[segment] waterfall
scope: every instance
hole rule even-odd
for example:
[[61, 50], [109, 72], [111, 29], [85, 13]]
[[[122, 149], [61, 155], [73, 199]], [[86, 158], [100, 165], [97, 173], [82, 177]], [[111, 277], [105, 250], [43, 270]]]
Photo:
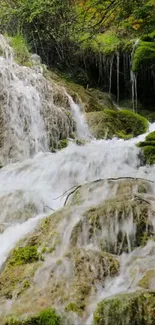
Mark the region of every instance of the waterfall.
[[[143, 178], [155, 182], [155, 166], [142, 166], [139, 155], [140, 149], [136, 147], [136, 143], [144, 140], [149, 131], [155, 131], [155, 123], [150, 125], [147, 133], [126, 141], [122, 139], [113, 138], [112, 140], [95, 140], [91, 136], [81, 109], [66, 92], [64, 88], [46, 80], [41, 73], [36, 71], [32, 68], [18, 66], [13, 60], [10, 49], [1, 37], [0, 42], [7, 54], [0, 58], [0, 94], [2, 101], [2, 112], [4, 132], [4, 143], [0, 150], [5, 166], [0, 169], [0, 266], [3, 266], [10, 252], [20, 240], [24, 239], [28, 234], [32, 233], [42, 219], [56, 211], [63, 207], [69, 190], [82, 184], [102, 179], [121, 177]], [[97, 287], [93, 297], [89, 302], [84, 319], [75, 320], [74, 325], [84, 324], [91, 325], [93, 314], [98, 302], [117, 293], [128, 292], [132, 283], [132, 289], [136, 290], [142, 267], [146, 269], [148, 265], [153, 265], [155, 256], [155, 244], [152, 240], [142, 248], [138, 248], [132, 252], [120, 255], [120, 274], [113, 279], [108, 278], [104, 288], [101, 286]], [[96, 205], [107, 199], [111, 199], [115, 193], [105, 180], [104, 188], [97, 190], [95, 196], [91, 197], [92, 189], [85, 193], [86, 201], [80, 206], [76, 205], [71, 218], [68, 214], [66, 219], [62, 220], [60, 227], [62, 241], [54, 256], [50, 257], [40, 269], [35, 274], [35, 283], [39, 283], [41, 290], [48, 280], [47, 270], [49, 266], [51, 278], [53, 269], [63, 257], [67, 251], [72, 230], [83, 215], [83, 211], [91, 205]], [[73, 121], [69, 114], [75, 119], [77, 137], [88, 140], [80, 147], [73, 142], [69, 143], [68, 147], [55, 153], [50, 152], [49, 147], [63, 135], [69, 137], [73, 129]], [[132, 214], [129, 222], [122, 225], [125, 229], [128, 236], [133, 231]], [[117, 60], [117, 99], [119, 102], [119, 54]], [[66, 261], [65, 269], [56, 275], [63, 277], [65, 272], [70, 275], [70, 268]], [[110, 79], [111, 81], [113, 59], [110, 65]], [[137, 97], [134, 86], [133, 90], [134, 102]], [[91, 246], [84, 242], [83, 247], [87, 249]], [[132, 274], [134, 265], [135, 278]], [[128, 237], [128, 244], [130, 249], [130, 241]], [[106, 231], [103, 235], [108, 237]], [[3, 316], [4, 309], [0, 312]]]
[[137, 73], [133, 72], [132, 69], [134, 57], [135, 52], [139, 42], [139, 39], [137, 39], [133, 46], [132, 52], [131, 53], [130, 70], [130, 77], [132, 89], [132, 97], [133, 111], [137, 111], [137, 98], [138, 100], [137, 95]]
[[77, 137], [81, 139], [88, 140], [92, 139], [91, 138], [91, 135], [89, 131], [87, 123], [85, 122], [84, 113], [82, 113], [81, 109], [79, 104], [76, 104], [73, 100], [71, 96], [67, 95], [69, 100], [70, 105], [72, 110], [73, 116], [76, 122]]
[[119, 98], [120, 94], [119, 87], [119, 80], [120, 74], [119, 76], [120, 72], [120, 54], [121, 53], [117, 52], [117, 103], [119, 103]]
[[110, 64], [109, 79], [109, 94], [111, 94], [112, 79], [112, 72], [114, 59], [114, 55], [112, 55], [110, 59]]

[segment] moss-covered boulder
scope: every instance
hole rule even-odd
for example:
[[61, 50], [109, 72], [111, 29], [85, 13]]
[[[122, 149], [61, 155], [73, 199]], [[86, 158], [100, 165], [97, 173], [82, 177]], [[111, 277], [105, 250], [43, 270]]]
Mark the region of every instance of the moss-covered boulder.
[[143, 277], [141, 279], [138, 284], [139, 286], [140, 287], [144, 289], [150, 290], [155, 288], [154, 283], [155, 285], [155, 269], [149, 269], [151, 270], [147, 270]]
[[85, 89], [84, 87], [77, 83], [72, 82], [67, 76], [62, 75], [57, 72], [51, 71], [47, 71], [46, 70], [45, 75], [48, 80], [54, 80], [57, 84], [58, 85], [63, 86], [72, 97], [76, 103], [81, 104], [79, 105], [83, 106], [85, 112], [102, 111], [105, 109], [108, 109], [117, 110], [110, 97], [109, 94], [105, 93], [98, 89], [92, 88]]
[[[111, 199], [106, 200], [101, 204], [92, 207], [85, 212], [82, 219], [74, 226], [70, 239], [70, 243], [71, 247], [85, 245], [94, 245], [113, 254], [120, 254], [124, 251], [129, 252], [136, 247], [145, 245], [148, 239], [154, 236], [153, 220], [154, 212], [151, 205], [151, 199], [154, 200], [149, 182], [141, 180], [136, 181], [132, 180], [124, 180], [117, 182], [115, 197]], [[76, 192], [76, 197], [77, 203], [80, 199], [80, 193]], [[147, 194], [149, 197], [147, 200]]]
[[150, 42], [146, 41], [140, 41], [136, 49], [134, 56], [133, 64], [132, 69], [134, 72], [139, 71], [140, 67], [146, 66], [144, 65], [149, 65], [154, 64], [155, 60], [155, 43], [154, 41]]
[[154, 325], [155, 315], [155, 292], [141, 292], [124, 294], [115, 296], [109, 299], [106, 299], [99, 303], [96, 310], [94, 314], [94, 325], [150, 325]]
[[155, 164], [155, 131], [153, 132], [152, 132], [148, 135], [146, 137], [145, 141], [141, 142], [138, 143], [137, 146], [142, 149], [144, 161], [145, 165], [146, 164], [152, 165]]
[[88, 113], [86, 117], [87, 119], [88, 124], [91, 130], [91, 131], [96, 138], [99, 139], [106, 137], [111, 138], [115, 136], [126, 139], [133, 137], [146, 132], [148, 127], [148, 120], [138, 114], [135, 113], [127, 110], [115, 111], [109, 110], [105, 110], [102, 112], [96, 112]]

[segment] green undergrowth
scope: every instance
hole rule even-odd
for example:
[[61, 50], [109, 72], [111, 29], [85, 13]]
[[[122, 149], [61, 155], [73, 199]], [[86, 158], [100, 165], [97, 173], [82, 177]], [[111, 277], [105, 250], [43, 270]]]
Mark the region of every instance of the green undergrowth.
[[147, 164], [151, 165], [155, 164], [155, 131], [153, 132], [152, 132], [147, 136], [146, 137], [145, 141], [141, 142], [140, 142], [136, 145], [140, 148], [141, 148], [143, 155], [144, 159], [144, 163]]
[[148, 127], [148, 123], [147, 119], [133, 112], [127, 110], [115, 111], [109, 110], [105, 110], [102, 112], [95, 112], [87, 114], [87, 118], [88, 124], [94, 136], [98, 139], [106, 137], [111, 139], [114, 135], [120, 138], [127, 139], [134, 137], [135, 137], [146, 132]]
[[54, 309], [46, 309], [48, 310], [43, 310], [40, 314], [35, 316], [31, 316], [26, 319], [20, 320], [13, 318], [13, 317], [7, 320], [2, 324], [5, 325], [62, 325], [62, 321], [60, 316], [58, 315]]
[[109, 299], [106, 299], [99, 303], [96, 310], [94, 314], [94, 325], [133, 325], [154, 325], [155, 315], [155, 292], [138, 292], [136, 293], [131, 293], [119, 295]]

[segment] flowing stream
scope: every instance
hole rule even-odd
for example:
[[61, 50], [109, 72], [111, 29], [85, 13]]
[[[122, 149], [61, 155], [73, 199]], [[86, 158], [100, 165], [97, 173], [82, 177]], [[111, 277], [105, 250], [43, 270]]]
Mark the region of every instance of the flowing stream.
[[[5, 118], [8, 122], [6, 132], [5, 146], [9, 146], [10, 142], [12, 142], [13, 157], [17, 156], [17, 160], [5, 161], [7, 165], [0, 169], [0, 206], [1, 204], [0, 217], [1, 230], [0, 237], [0, 267], [4, 263], [10, 251], [20, 239], [24, 238], [29, 232], [33, 230], [39, 220], [47, 215], [51, 214], [51, 209], [56, 210], [63, 206], [65, 197], [54, 200], [67, 190], [73, 186], [102, 178], [131, 176], [136, 178], [140, 177], [155, 181], [155, 167], [140, 166], [139, 150], [135, 144], [145, 139], [146, 134], [140, 136], [126, 141], [115, 138], [111, 140], [98, 140], [92, 139], [79, 106], [69, 97], [70, 106], [74, 116], [77, 127], [78, 137], [88, 140], [86, 144], [82, 146], [78, 146], [72, 142], [69, 143], [68, 147], [55, 153], [50, 153], [48, 145], [48, 138], [46, 132], [44, 117], [41, 111], [41, 101], [46, 99], [40, 96], [39, 84], [44, 85], [43, 92], [46, 85], [43, 83], [41, 75], [31, 69], [17, 66], [13, 61], [11, 54], [9, 55], [7, 46], [5, 57], [0, 57], [0, 74], [5, 84], [5, 93], [7, 100], [5, 104]], [[92, 313], [98, 302], [105, 297], [110, 296], [116, 293], [130, 290], [131, 281], [130, 276], [130, 269], [134, 256], [138, 256], [138, 262], [134, 265], [137, 270], [137, 278], [139, 277], [138, 273], [143, 264], [152, 263], [155, 256], [155, 243], [150, 242], [142, 249], [137, 249], [130, 254], [125, 254], [121, 256], [121, 268], [120, 275], [116, 278], [107, 282], [104, 290], [100, 289], [88, 308], [89, 316], [84, 324], [91, 324], [92, 320]], [[32, 213], [30, 217], [26, 215], [22, 219], [20, 212], [24, 207], [32, 205]], [[155, 123], [149, 126], [148, 132], [155, 130]], [[24, 132], [25, 122], [29, 131], [26, 138]], [[154, 247], [154, 253], [150, 257], [149, 253]], [[25, 82], [25, 72], [28, 69], [27, 79]], [[19, 210], [19, 219], [14, 217]], [[135, 286], [136, 288], [137, 279], [135, 279]], [[112, 193], [108, 193], [109, 197]]]

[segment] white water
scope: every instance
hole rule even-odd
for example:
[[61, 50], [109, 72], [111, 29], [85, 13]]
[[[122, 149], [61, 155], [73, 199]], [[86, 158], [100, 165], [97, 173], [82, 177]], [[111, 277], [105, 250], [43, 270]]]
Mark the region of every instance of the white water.
[[[0, 57], [0, 75], [5, 86], [4, 98], [7, 122], [6, 129], [5, 149], [13, 139], [13, 158], [15, 154], [19, 162], [10, 164], [0, 170], [0, 222], [4, 227], [4, 231], [0, 236], [0, 266], [4, 263], [10, 251], [20, 239], [33, 230], [40, 218], [51, 213], [52, 208], [55, 210], [63, 206], [65, 198], [58, 197], [63, 193], [74, 185], [76, 185], [102, 178], [128, 176], [137, 177], [141, 177], [155, 181], [155, 167], [140, 167], [139, 150], [135, 145], [138, 142], [144, 140], [146, 135], [142, 135], [136, 138], [127, 141], [115, 139], [111, 140], [92, 140], [83, 146], [78, 146], [71, 142], [68, 147], [60, 151], [55, 154], [48, 152], [48, 140], [43, 116], [41, 112], [41, 104], [43, 93], [46, 89], [47, 83], [42, 84], [42, 76], [30, 69], [16, 66], [10, 58], [10, 55], [5, 55], [6, 58]], [[97, 295], [89, 308], [90, 317], [86, 320], [86, 324], [90, 324], [92, 320], [92, 313], [97, 303], [105, 297], [110, 296], [116, 293], [125, 291], [130, 289], [131, 284], [130, 267], [133, 256], [137, 254], [139, 259], [139, 264], [135, 264], [135, 268], [141, 269], [138, 265], [145, 261], [152, 263], [149, 259], [149, 250], [154, 247], [154, 243], [149, 243], [144, 249], [138, 250], [130, 254], [122, 256], [121, 269], [120, 275], [116, 279], [108, 281], [104, 290], [100, 288]], [[69, 99], [70, 103], [77, 126], [77, 136], [80, 138], [90, 139], [90, 133], [82, 115], [79, 106], [75, 104], [71, 98], [67, 95]], [[26, 206], [35, 207], [31, 212], [29, 216], [25, 216], [25, 221], [16, 216]], [[24, 124], [25, 118], [29, 132], [24, 133]], [[155, 130], [155, 123], [150, 126], [149, 132]], [[75, 220], [72, 220], [72, 223], [68, 229], [69, 234], [73, 226]], [[25, 70], [27, 79], [23, 81], [23, 73], [25, 77]], [[38, 90], [43, 86], [42, 93]], [[7, 132], [11, 128], [11, 135]], [[133, 283], [138, 281], [133, 278]]]

